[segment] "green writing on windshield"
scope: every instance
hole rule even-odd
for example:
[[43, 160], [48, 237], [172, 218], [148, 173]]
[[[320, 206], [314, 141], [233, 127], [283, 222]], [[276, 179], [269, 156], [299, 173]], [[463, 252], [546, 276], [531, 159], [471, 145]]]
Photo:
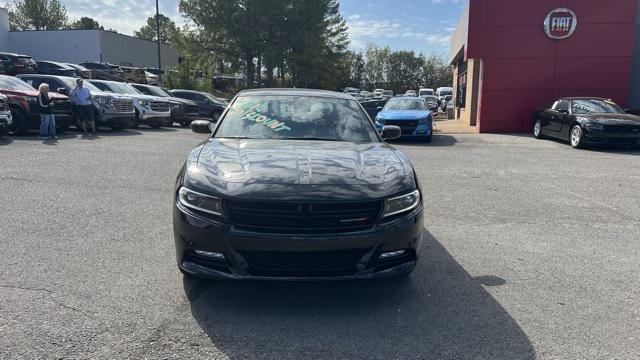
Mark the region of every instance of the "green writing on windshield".
[[256, 105], [252, 102], [245, 102], [239, 106], [240, 113], [243, 119], [257, 123], [259, 123], [271, 129], [276, 132], [283, 131], [291, 131], [291, 128], [285, 124], [285, 122], [272, 118], [262, 114], [261, 112], [264, 112], [266, 103], [262, 102], [258, 102]]

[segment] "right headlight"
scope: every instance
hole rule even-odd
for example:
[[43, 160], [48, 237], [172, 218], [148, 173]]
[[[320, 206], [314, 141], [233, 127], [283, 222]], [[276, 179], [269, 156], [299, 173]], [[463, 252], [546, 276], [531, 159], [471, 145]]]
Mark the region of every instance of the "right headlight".
[[417, 189], [412, 192], [404, 195], [392, 198], [385, 200], [384, 206], [384, 210], [382, 216], [383, 218], [386, 217], [409, 211], [417, 207], [420, 203], [421, 195]]
[[111, 105], [112, 100], [110, 97], [104, 96], [95, 96], [92, 98], [96, 101], [95, 102], [102, 106], [107, 107]]
[[150, 105], [150, 100], [146, 100], [138, 99], [137, 101], [139, 105], [144, 106], [142, 107], [147, 107], [147, 109]]
[[179, 200], [180, 204], [188, 208], [207, 213], [219, 216], [223, 216], [222, 200], [219, 198], [207, 195], [182, 187], [179, 191]]

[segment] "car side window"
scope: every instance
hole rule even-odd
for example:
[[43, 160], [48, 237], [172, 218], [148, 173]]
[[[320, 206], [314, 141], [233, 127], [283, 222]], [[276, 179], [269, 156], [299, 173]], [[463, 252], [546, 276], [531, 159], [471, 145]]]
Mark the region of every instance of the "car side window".
[[553, 107], [553, 110], [567, 112], [569, 111], [569, 101], [567, 100], [557, 100]]

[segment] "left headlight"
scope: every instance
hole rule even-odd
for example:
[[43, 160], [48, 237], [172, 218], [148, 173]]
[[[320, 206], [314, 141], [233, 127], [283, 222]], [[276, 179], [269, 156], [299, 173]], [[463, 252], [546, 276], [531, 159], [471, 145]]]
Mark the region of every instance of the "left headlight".
[[420, 203], [421, 195], [417, 189], [412, 192], [404, 195], [392, 198], [385, 200], [384, 209], [382, 216], [383, 218], [394, 215], [404, 212], [409, 211], [417, 207]]
[[222, 202], [220, 198], [214, 197], [193, 191], [183, 187], [179, 191], [179, 201], [181, 205], [196, 210], [219, 216], [223, 216]]
[[138, 99], [137, 101], [139, 105], [143, 106], [144, 107], [148, 107], [150, 106], [150, 102], [151, 101], [147, 100]]

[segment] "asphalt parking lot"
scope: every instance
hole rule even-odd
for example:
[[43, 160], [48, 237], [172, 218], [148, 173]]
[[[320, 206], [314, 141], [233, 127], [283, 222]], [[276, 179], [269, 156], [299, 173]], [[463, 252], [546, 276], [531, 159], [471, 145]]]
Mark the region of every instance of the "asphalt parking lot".
[[383, 281], [320, 283], [207, 282], [184, 279], [175, 266], [171, 218], [173, 180], [189, 149], [206, 137], [175, 128], [102, 133], [96, 138], [81, 138], [72, 131], [55, 143], [44, 143], [34, 137], [0, 139], [0, 359], [38, 358], [233, 359], [256, 358], [397, 359], [430, 358], [481, 359], [640, 359], [640, 150], [577, 151], [562, 143], [514, 135], [435, 135], [432, 144], [395, 142], [412, 160], [424, 188], [426, 200], [426, 237], [419, 266], [409, 278]]

